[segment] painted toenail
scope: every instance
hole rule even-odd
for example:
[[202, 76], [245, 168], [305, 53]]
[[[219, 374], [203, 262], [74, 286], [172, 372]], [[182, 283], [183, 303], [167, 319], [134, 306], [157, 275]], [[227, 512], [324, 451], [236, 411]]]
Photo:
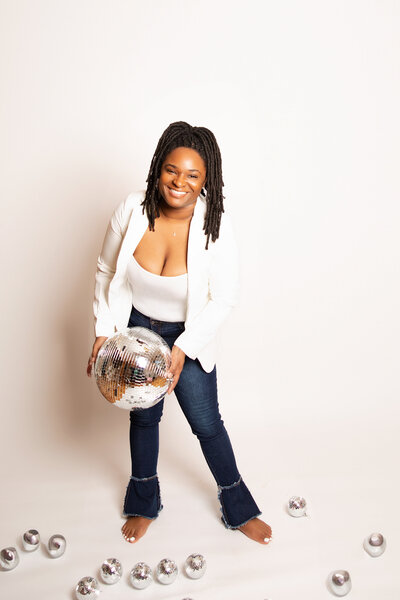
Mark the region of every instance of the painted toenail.
[[271, 538], [266, 538], [268, 537], [264, 538], [264, 542], [267, 543], [269, 543]]
[[133, 536], [129, 538], [130, 543], [131, 542], [135, 540], [135, 536], [134, 538]]

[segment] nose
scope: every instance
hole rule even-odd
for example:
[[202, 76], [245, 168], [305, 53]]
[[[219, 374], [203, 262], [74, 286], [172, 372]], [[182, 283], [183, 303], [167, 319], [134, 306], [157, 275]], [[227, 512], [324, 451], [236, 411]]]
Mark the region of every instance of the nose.
[[184, 175], [183, 173], [179, 173], [174, 176], [173, 182], [176, 187], [182, 187], [185, 183]]

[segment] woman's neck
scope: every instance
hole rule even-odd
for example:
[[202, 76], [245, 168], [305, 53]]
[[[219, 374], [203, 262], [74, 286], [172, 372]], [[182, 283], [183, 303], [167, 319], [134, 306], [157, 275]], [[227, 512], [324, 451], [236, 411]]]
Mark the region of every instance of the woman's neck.
[[180, 208], [172, 208], [162, 199], [159, 204], [160, 214], [161, 217], [171, 221], [179, 222], [183, 223], [191, 220], [194, 212], [195, 203], [189, 206]]

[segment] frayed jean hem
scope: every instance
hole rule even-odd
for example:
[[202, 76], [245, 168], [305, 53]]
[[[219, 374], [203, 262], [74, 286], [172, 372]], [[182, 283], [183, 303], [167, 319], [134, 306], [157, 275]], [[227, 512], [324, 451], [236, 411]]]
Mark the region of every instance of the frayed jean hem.
[[122, 518], [137, 517], [145, 518], [149, 520], [154, 520], [158, 517], [160, 513], [163, 508], [163, 506], [161, 505], [156, 516], [152, 517], [140, 514], [128, 514], [123, 511], [121, 514]]
[[122, 517], [130, 517], [134, 516], [146, 518], [150, 520], [157, 518], [163, 507], [161, 499], [159, 483], [157, 473], [153, 476], [142, 478], [131, 476], [126, 491], [122, 513]]
[[238, 529], [253, 519], [261, 515], [261, 512], [250, 493], [241, 476], [238, 480], [232, 484], [224, 486], [218, 486], [218, 497], [221, 507], [221, 511], [222, 515], [221, 519], [227, 529]]

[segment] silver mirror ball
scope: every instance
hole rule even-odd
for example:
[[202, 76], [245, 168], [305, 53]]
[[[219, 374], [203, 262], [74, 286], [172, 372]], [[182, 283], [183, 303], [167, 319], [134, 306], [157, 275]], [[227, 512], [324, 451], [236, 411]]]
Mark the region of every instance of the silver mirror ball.
[[0, 563], [1, 567], [5, 570], [11, 570], [15, 568], [19, 563], [19, 556], [17, 551], [15, 547], [7, 547], [2, 549], [0, 553]]
[[130, 573], [130, 580], [133, 587], [137, 589], [144, 589], [148, 587], [152, 583], [153, 579], [151, 569], [145, 562], [140, 562], [135, 564]]
[[118, 582], [121, 578], [123, 570], [121, 562], [115, 558], [110, 558], [105, 560], [101, 566], [100, 571], [100, 575], [103, 582], [107, 584], [114, 584]]
[[137, 408], [149, 408], [163, 399], [169, 387], [170, 381], [166, 376], [171, 364], [171, 351], [166, 342], [156, 333], [144, 327], [132, 327], [124, 330], [107, 339], [99, 351], [96, 360], [94, 370], [97, 385], [101, 393], [109, 402], [118, 407], [130, 410]]
[[307, 506], [306, 501], [303, 497], [297, 496], [293, 496], [289, 499], [287, 508], [290, 515], [294, 517], [299, 517], [306, 516], [306, 510]]
[[348, 571], [342, 570], [337, 570], [331, 572], [328, 578], [328, 586], [331, 592], [338, 596], [343, 596], [347, 595], [350, 591], [352, 586], [351, 581], [350, 575]]
[[178, 568], [175, 562], [168, 558], [166, 558], [161, 560], [158, 564], [156, 568], [156, 575], [159, 582], [166, 585], [174, 582], [178, 574]]
[[203, 576], [206, 570], [206, 561], [202, 554], [192, 554], [188, 556], [185, 562], [184, 568], [186, 573], [189, 578], [194, 579], [198, 579]]
[[100, 593], [100, 589], [98, 581], [94, 577], [88, 576], [81, 579], [78, 583], [75, 589], [76, 600], [92, 600], [98, 597]]
[[22, 539], [23, 548], [27, 551], [36, 551], [40, 544], [40, 536], [39, 532], [35, 529], [30, 529], [23, 534]]
[[366, 537], [364, 541], [363, 546], [366, 551], [370, 556], [375, 557], [382, 555], [386, 548], [386, 541], [384, 537], [381, 533], [377, 533], [375, 532]]
[[47, 548], [49, 555], [53, 558], [57, 558], [63, 555], [66, 549], [66, 541], [65, 537], [60, 534], [55, 534], [51, 536], [48, 542]]

